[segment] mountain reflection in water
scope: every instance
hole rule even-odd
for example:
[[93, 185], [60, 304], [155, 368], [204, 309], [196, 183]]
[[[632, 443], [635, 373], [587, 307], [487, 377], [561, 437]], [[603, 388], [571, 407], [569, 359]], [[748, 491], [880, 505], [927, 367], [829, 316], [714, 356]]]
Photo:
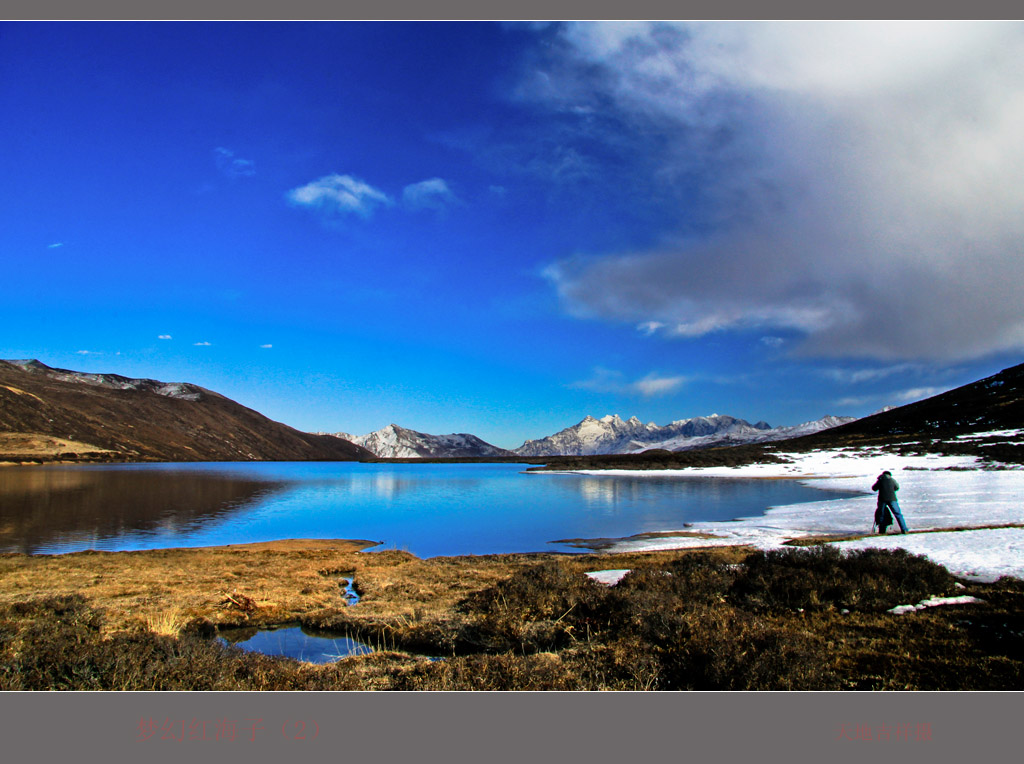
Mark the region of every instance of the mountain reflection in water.
[[389, 548], [404, 549], [420, 557], [578, 550], [552, 541], [573, 538], [611, 538], [682, 529], [689, 523], [758, 516], [770, 507], [849, 495], [816, 489], [790, 480], [767, 481], [686, 477], [554, 474], [523, 475], [524, 464], [397, 464], [338, 462], [251, 462], [229, 463], [7, 467], [0, 469], [0, 552], [57, 553], [93, 549], [109, 551], [232, 544], [303, 538], [376, 539]]
[[184, 478], [181, 473], [165, 470], [41, 467], [0, 469], [0, 551], [30, 553], [62, 551], [68, 547], [104, 549], [107, 542], [130, 537], [158, 536], [171, 539], [189, 534], [201, 525], [236, 512], [285, 489], [286, 483], [249, 479], [230, 474], [195, 472]]

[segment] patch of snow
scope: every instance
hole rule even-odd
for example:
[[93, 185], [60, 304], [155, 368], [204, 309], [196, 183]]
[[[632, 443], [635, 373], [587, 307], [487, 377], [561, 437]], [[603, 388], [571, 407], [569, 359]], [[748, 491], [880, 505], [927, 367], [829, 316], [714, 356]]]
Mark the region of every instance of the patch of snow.
[[159, 395], [172, 398], [193, 401], [198, 401], [202, 397], [200, 391], [193, 386], [185, 383], [172, 383], [161, 385], [152, 391]]
[[[810, 486], [849, 492], [850, 497], [768, 508], [763, 515], [722, 522], [694, 523], [678, 530], [712, 534], [715, 538], [664, 537], [618, 541], [609, 551], [625, 552], [718, 546], [748, 545], [760, 549], [780, 549], [786, 541], [817, 536], [871, 534], [876, 498], [870, 488], [876, 476], [885, 469], [891, 471], [900, 484], [899, 501], [911, 533], [869, 537], [849, 542], [833, 542], [842, 548], [904, 548], [911, 553], [924, 555], [962, 577], [991, 582], [1003, 574], [1024, 579], [1024, 528], [997, 528], [956, 531], [952, 528], [1024, 524], [1024, 470], [1016, 464], [1005, 470], [986, 470], [974, 456], [901, 456], [874, 449], [835, 449], [803, 454], [779, 454], [793, 461], [786, 464], [758, 464], [739, 467], [690, 468], [675, 470], [579, 470], [572, 474], [642, 477], [794, 478]], [[527, 474], [548, 475], [559, 473], [536, 472]], [[943, 532], [915, 533], [926, 530]]]
[[891, 608], [888, 612], [896, 614], [903, 614], [937, 606], [979, 603], [984, 601], [971, 596], [958, 596], [956, 597], [934, 597], [923, 600], [916, 605], [902, 605]]
[[584, 574], [596, 581], [610, 586], [618, 583], [626, 574], [630, 572], [630, 569], [610, 569], [608, 570], [592, 571]]
[[835, 543], [841, 549], [856, 549], [879, 548], [885, 549], [902, 548], [913, 554], [920, 554], [941, 565], [960, 577], [989, 583], [1004, 575], [1024, 579], [1024, 528], [994, 528], [952, 532], [919, 533], [887, 535]]
[[971, 433], [958, 436], [954, 440], [965, 441], [976, 440], [993, 437], [1002, 437], [1006, 438], [1013, 437], [1018, 437], [1024, 434], [1024, 430], [1018, 429], [1010, 430], [997, 430], [982, 432]]

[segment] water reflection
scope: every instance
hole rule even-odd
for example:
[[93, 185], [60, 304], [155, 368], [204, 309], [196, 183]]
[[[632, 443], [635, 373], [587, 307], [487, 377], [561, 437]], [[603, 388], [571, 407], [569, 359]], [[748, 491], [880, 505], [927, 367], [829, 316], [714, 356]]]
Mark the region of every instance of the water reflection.
[[[614, 512], [623, 507], [646, 503], [660, 503], [667, 499], [693, 506], [705, 505], [711, 507], [718, 505], [729, 505], [734, 499], [744, 504], [752, 493], [763, 493], [766, 497], [773, 498], [779, 495], [778, 487], [766, 481], [752, 481], [693, 477], [679, 478], [604, 476], [581, 475], [568, 477], [564, 484], [566, 489], [575, 489], [583, 503], [590, 508]], [[798, 487], [796, 492], [802, 492], [802, 487]]]
[[370, 654], [374, 651], [371, 647], [344, 634], [329, 631], [311, 630], [298, 626], [260, 630], [253, 627], [221, 630], [220, 636], [225, 642], [236, 645], [245, 650], [270, 655], [289, 657], [297, 660], [320, 664], [333, 662], [349, 656]]
[[30, 553], [65, 551], [68, 547], [103, 549], [109, 540], [114, 547], [125, 538], [152, 536], [173, 539], [190, 533], [204, 524], [236, 512], [285, 489], [285, 483], [200, 471], [184, 473], [164, 470], [139, 470], [71, 467], [0, 468], [0, 551]]
[[497, 464], [234, 463], [230, 464], [123, 465], [116, 467], [12, 467], [0, 469], [0, 551], [67, 552], [93, 548], [111, 550], [232, 544], [292, 538], [346, 538], [381, 540], [386, 548], [406, 549], [419, 557], [549, 551], [555, 539], [624, 537], [640, 533], [682, 529], [689, 523], [760, 515], [769, 507], [842, 496], [789, 481], [566, 475], [523, 475], [523, 465]]

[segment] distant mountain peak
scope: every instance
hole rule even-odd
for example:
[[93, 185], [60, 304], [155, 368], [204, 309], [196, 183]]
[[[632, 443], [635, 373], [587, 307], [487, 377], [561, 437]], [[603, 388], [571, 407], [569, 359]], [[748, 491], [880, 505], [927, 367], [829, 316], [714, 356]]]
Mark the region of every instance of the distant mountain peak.
[[821, 420], [788, 428], [772, 428], [763, 420], [754, 425], [734, 417], [713, 413], [709, 415], [677, 420], [663, 426], [654, 423], [644, 424], [635, 415], [624, 421], [618, 414], [605, 415], [599, 420], [589, 415], [576, 425], [544, 438], [527, 441], [513, 452], [519, 456], [590, 455], [639, 452], [650, 449], [682, 450], [704, 447], [781, 439], [818, 431], [853, 420], [849, 418], [827, 417]]
[[326, 433], [350, 442], [367, 449], [379, 458], [460, 458], [510, 456], [511, 452], [492, 445], [469, 433], [454, 433], [443, 435], [434, 435], [413, 430], [392, 423], [379, 430], [360, 436], [356, 436], [341, 432]]

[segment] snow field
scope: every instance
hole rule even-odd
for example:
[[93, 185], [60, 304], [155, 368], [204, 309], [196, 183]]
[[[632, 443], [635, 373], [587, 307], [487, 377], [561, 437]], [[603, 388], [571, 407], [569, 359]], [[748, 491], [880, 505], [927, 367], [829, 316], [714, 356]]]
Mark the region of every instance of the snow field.
[[793, 462], [784, 465], [762, 464], [733, 468], [699, 468], [641, 471], [617, 470], [584, 470], [573, 474], [607, 475], [748, 478], [790, 478], [803, 480], [808, 485], [851, 492], [851, 497], [770, 508], [764, 515], [725, 522], [696, 523], [680, 530], [713, 533], [714, 539], [671, 537], [622, 541], [610, 548], [614, 552], [642, 551], [715, 546], [748, 545], [761, 549], [780, 548], [787, 540], [826, 535], [870, 534], [876, 502], [871, 486], [880, 471], [890, 470], [900, 485], [899, 502], [911, 533], [874, 536], [853, 541], [834, 542], [842, 549], [899, 548], [931, 558], [958, 576], [988, 582], [1004, 575], [1024, 578], [1024, 527], [985, 528], [981, 526], [1024, 525], [1024, 469], [984, 470], [974, 457], [916, 456], [910, 457], [888, 454], [875, 449], [837, 449], [806, 454], [783, 454]]

